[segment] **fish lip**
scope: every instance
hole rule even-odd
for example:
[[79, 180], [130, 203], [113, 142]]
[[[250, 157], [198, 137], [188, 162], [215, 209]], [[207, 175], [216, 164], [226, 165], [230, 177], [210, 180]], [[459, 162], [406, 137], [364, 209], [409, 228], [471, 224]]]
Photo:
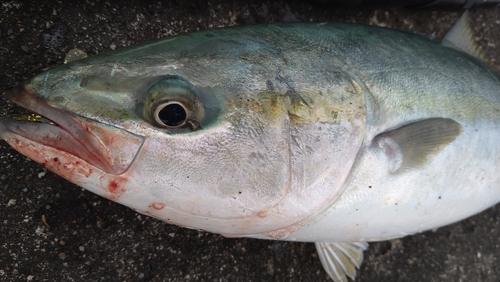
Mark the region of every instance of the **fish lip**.
[[[91, 132], [85, 122], [78, 119], [60, 109], [54, 107], [42, 98], [40, 98], [30, 89], [22, 84], [11, 90], [8, 96], [14, 103], [47, 119], [55, 123], [53, 124], [29, 121], [21, 121], [6, 117], [1, 120], [4, 129], [28, 139], [34, 142], [63, 151], [83, 160], [96, 167], [109, 173], [116, 174], [124, 173], [124, 169], [113, 165], [104, 144], [95, 136]], [[26, 126], [29, 130], [23, 130]]]

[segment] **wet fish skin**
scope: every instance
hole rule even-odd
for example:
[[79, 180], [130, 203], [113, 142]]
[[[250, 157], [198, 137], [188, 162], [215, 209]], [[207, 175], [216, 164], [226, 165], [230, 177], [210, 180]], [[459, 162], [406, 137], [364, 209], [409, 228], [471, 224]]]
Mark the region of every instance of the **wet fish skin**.
[[[494, 175], [500, 155], [494, 145], [499, 136], [499, 81], [497, 73], [479, 60], [415, 35], [377, 28], [342, 24], [278, 24], [216, 30], [178, 36], [65, 65], [33, 78], [11, 95], [13, 100], [57, 123], [60, 128], [38, 125], [46, 133], [62, 128], [74, 138], [90, 135], [81, 149], [96, 158], [82, 160], [59, 150], [58, 144], [48, 148], [19, 137], [14, 125], [23, 125], [7, 120], [0, 123], [2, 137], [23, 153], [60, 175], [94, 192], [169, 222], [228, 235], [308, 241], [367, 241], [394, 238], [451, 223], [495, 204], [499, 199], [498, 179]], [[156, 125], [152, 113], [161, 89], [176, 90], [175, 99], [188, 99], [200, 128], [163, 128]], [[417, 139], [436, 150], [420, 150], [403, 168], [387, 150], [396, 150], [406, 132], [423, 132], [444, 126], [454, 129], [429, 141], [423, 133], [417, 134]], [[159, 92], [151, 93], [154, 86]]]

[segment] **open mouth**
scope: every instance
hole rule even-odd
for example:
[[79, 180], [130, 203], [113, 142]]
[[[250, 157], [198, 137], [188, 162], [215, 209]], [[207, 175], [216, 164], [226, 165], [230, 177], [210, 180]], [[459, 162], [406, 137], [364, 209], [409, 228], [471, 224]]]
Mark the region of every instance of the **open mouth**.
[[109, 173], [118, 175], [126, 171], [134, 159], [143, 142], [143, 138], [119, 128], [97, 122], [93, 120], [75, 115], [72, 115], [50, 105], [44, 100], [38, 97], [30, 90], [24, 86], [20, 86], [10, 94], [10, 98], [17, 104], [35, 113], [31, 114], [17, 115], [0, 120], [0, 136], [8, 142], [15, 136], [20, 136], [39, 144], [53, 148], [73, 155], [100, 169]]

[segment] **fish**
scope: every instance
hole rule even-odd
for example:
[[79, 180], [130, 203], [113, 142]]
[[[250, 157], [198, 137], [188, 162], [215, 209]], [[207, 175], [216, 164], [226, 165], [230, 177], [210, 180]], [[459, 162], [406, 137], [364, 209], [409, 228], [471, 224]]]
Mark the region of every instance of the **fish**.
[[495, 173], [500, 154], [496, 146], [499, 137], [500, 115], [499, 76], [473, 43], [465, 13], [441, 42], [399, 31], [367, 26], [337, 23], [289, 23], [243, 26], [187, 33], [71, 62], [47, 71], [19, 85], [10, 95], [11, 100], [36, 114], [17, 117], [5, 117], [0, 122], [0, 137], [21, 153], [58, 175], [88, 190], [165, 222], [233, 237], [315, 242], [319, 257], [326, 271], [335, 282], [354, 278], [369, 242], [393, 239], [443, 226], [470, 216], [500, 202], [499, 178]]

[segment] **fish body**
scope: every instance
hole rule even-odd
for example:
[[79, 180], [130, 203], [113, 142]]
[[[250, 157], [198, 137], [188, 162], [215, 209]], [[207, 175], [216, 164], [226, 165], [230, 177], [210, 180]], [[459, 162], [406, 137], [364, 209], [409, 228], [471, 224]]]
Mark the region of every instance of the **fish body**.
[[[35, 122], [5, 118], [0, 122], [0, 136], [17, 150], [60, 176], [97, 194], [169, 223], [219, 233], [227, 236], [316, 242], [324, 266], [334, 279], [342, 282], [342, 272], [353, 278], [353, 266], [359, 267], [366, 242], [396, 238], [455, 222], [500, 202], [500, 176], [496, 173], [500, 160], [500, 79], [499, 74], [477, 58], [414, 34], [367, 26], [336, 23], [294, 23], [235, 27], [184, 34], [72, 62], [45, 72], [23, 83], [10, 96], [14, 102], [44, 117]], [[345, 254], [337, 264], [325, 262], [332, 254]]]

